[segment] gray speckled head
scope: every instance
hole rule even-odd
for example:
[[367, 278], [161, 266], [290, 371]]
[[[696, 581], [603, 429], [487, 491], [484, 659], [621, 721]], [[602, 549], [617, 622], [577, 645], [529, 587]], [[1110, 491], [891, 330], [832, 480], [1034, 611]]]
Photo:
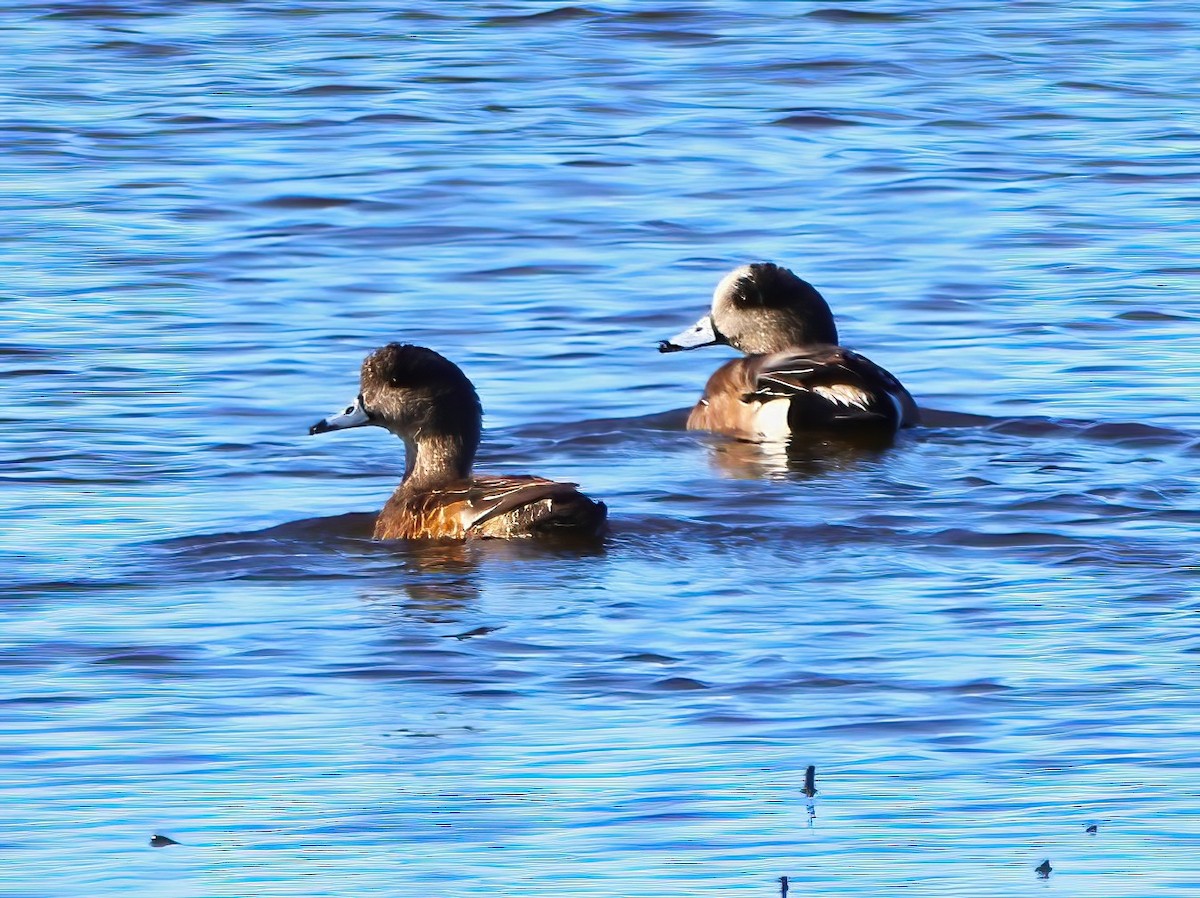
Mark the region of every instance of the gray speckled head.
[[786, 268], [767, 262], [740, 266], [726, 275], [714, 290], [711, 314], [715, 332], [732, 346], [748, 354], [777, 352], [792, 347], [814, 344], [837, 344], [838, 336], [832, 313], [823, 297], [814, 287]]
[[420, 482], [468, 476], [480, 440], [482, 427], [481, 403], [473, 386], [459, 367], [431, 349], [392, 342], [368, 355], [362, 364], [359, 394], [354, 403], [341, 413], [322, 420], [309, 429], [312, 434], [370, 425], [382, 427], [404, 440], [407, 449], [409, 474], [418, 474]]
[[373, 422], [403, 437], [410, 432], [431, 430], [441, 433], [474, 434], [477, 443], [482, 413], [478, 396], [472, 384], [458, 366], [433, 350], [409, 344], [390, 343], [367, 356], [362, 365], [360, 381], [363, 404]]

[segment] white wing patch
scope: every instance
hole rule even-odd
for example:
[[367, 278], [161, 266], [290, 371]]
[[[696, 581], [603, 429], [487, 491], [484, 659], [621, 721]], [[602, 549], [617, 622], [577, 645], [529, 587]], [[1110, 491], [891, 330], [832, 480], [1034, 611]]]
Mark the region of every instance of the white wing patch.
[[872, 396], [857, 386], [845, 384], [815, 386], [811, 387], [812, 392], [835, 404], [862, 409], [866, 411], [869, 407]]
[[785, 379], [789, 377], [793, 377], [800, 381], [817, 371], [817, 366], [807, 366], [805, 367], [793, 367], [785, 369], [774, 369], [761, 373], [758, 378], [760, 382], [764, 381], [778, 383], [792, 389], [802, 388], [797, 382]]
[[791, 403], [790, 398], [780, 398], [767, 401], [761, 404], [754, 417], [756, 429], [760, 435], [769, 439], [786, 440], [791, 436], [791, 429], [788, 418]]

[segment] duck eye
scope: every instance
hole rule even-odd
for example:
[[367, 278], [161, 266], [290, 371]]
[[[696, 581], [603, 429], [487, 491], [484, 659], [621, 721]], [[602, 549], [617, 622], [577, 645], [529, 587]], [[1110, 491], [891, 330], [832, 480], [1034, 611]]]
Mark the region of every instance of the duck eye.
[[351, 414], [354, 410], [354, 406], [348, 406], [345, 410], [343, 414], [347, 415]]

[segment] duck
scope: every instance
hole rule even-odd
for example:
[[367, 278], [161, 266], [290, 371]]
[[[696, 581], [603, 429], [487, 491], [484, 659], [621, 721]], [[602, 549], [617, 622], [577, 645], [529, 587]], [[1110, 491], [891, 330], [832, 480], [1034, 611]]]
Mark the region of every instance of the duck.
[[482, 433], [482, 406], [474, 386], [458, 366], [431, 348], [393, 342], [371, 352], [362, 363], [359, 394], [345, 410], [322, 419], [309, 428], [310, 435], [367, 426], [381, 427], [403, 440], [406, 452], [405, 472], [400, 484], [379, 513], [374, 528], [375, 540], [518, 538], [561, 532], [593, 536], [603, 533], [608, 515], [605, 504], [583, 495], [574, 483], [558, 482], [535, 476], [477, 476], [471, 472]]
[[685, 331], [659, 343], [659, 351], [665, 353], [726, 344], [745, 355], [722, 365], [710, 376], [702, 396], [688, 415], [687, 429], [716, 432], [754, 442], [786, 441], [807, 435], [848, 433], [893, 435], [901, 428], [919, 424], [919, 410], [913, 398], [896, 377], [861, 354], [840, 345], [831, 308], [817, 289], [785, 267], [771, 262], [757, 262], [737, 267], [723, 277], [714, 291], [710, 312]]

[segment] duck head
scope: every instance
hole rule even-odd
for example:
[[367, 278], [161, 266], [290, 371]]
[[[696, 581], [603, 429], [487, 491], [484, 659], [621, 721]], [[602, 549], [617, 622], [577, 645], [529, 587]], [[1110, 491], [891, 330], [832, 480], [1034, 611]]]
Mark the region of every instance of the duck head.
[[786, 268], [769, 262], [742, 265], [726, 275], [715, 288], [710, 313], [704, 316], [693, 326], [659, 345], [660, 353], [698, 348], [702, 346], [726, 344], [747, 354], [771, 353], [793, 347], [815, 344], [837, 344], [838, 338], [833, 316], [825, 300], [815, 288]]
[[408, 449], [410, 474], [420, 445], [436, 446], [454, 476], [465, 476], [469, 471], [481, 437], [482, 411], [478, 396], [472, 384], [459, 367], [433, 350], [409, 344], [391, 343], [367, 355], [362, 365], [359, 392], [355, 400], [343, 410], [317, 422], [309, 428], [310, 435], [365, 426], [379, 426], [401, 438]]

